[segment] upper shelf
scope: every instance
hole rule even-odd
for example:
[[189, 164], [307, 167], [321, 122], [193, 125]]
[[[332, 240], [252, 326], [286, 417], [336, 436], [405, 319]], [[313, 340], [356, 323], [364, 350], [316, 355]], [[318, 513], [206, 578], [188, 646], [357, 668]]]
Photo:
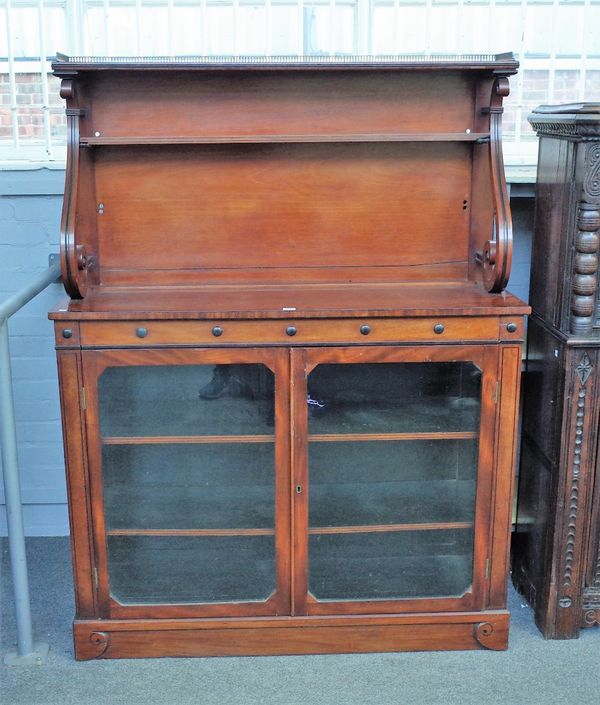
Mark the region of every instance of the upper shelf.
[[106, 136], [80, 137], [80, 146], [87, 146], [148, 145], [197, 144], [245, 144], [268, 143], [305, 143], [372, 142], [477, 142], [489, 139], [489, 133], [483, 132], [473, 132], [469, 131], [454, 133], [359, 133], [337, 134], [285, 134], [211, 135], [195, 135], [149, 136], [126, 136], [114, 137]]

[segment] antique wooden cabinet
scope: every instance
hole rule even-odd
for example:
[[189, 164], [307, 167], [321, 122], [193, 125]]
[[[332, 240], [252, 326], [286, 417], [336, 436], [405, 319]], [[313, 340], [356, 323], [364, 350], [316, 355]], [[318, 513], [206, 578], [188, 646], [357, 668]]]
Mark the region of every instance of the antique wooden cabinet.
[[577, 638], [581, 627], [600, 623], [600, 473], [598, 469], [598, 430], [600, 422], [600, 384], [597, 370], [600, 363], [600, 302], [598, 286], [598, 255], [600, 247], [600, 104], [580, 104], [561, 106], [541, 106], [528, 118], [540, 137], [535, 228], [532, 261], [530, 300], [533, 310], [529, 328], [517, 530], [514, 541], [513, 580], [532, 605], [538, 625], [546, 638]]
[[509, 618], [505, 599], [524, 304], [504, 291], [511, 264], [511, 229], [500, 142], [501, 105], [517, 63], [505, 55], [430, 59], [375, 58], [139, 60], [62, 59], [53, 65], [67, 103], [69, 154], [62, 234], [63, 276], [71, 300], [54, 312], [62, 397], [77, 606], [74, 628], [77, 658], [183, 655], [285, 654], [429, 649], [506, 648]]

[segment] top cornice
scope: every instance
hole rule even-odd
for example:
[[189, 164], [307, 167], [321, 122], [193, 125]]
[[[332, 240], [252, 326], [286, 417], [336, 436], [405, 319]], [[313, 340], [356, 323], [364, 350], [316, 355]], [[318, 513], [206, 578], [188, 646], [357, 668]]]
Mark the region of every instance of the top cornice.
[[449, 55], [344, 55], [322, 56], [318, 55], [300, 56], [208, 56], [136, 57], [68, 56], [58, 53], [57, 60], [51, 65], [55, 74], [62, 77], [70, 77], [80, 72], [89, 71], [174, 70], [195, 70], [216, 71], [220, 70], [235, 71], [276, 70], [280, 69], [295, 70], [343, 69], [356, 70], [366, 69], [463, 70], [486, 70], [498, 75], [510, 75], [516, 73], [519, 65], [512, 53], [499, 54]]
[[590, 139], [600, 139], [600, 103], [574, 103], [576, 104], [553, 105], [543, 105], [538, 107], [528, 116], [528, 120], [538, 135]]

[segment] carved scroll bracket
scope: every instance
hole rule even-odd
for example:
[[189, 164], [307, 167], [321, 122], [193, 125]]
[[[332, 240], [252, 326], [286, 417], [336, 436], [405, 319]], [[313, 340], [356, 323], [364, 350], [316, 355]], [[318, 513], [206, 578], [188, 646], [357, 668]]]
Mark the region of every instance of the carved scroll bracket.
[[509, 204], [508, 192], [505, 179], [501, 136], [502, 99], [509, 95], [509, 83], [507, 77], [500, 77], [494, 82], [490, 106], [483, 111], [490, 114], [490, 133], [489, 152], [492, 196], [494, 207], [494, 215], [491, 239], [487, 242], [481, 257], [477, 259], [483, 267], [483, 279], [488, 291], [495, 293], [503, 291], [508, 283], [512, 259], [512, 223]]
[[65, 78], [61, 83], [60, 95], [67, 101], [66, 117], [67, 121], [67, 158], [65, 178], [65, 192], [61, 222], [61, 259], [62, 279], [67, 293], [73, 298], [83, 298], [87, 290], [87, 280], [89, 260], [88, 256], [83, 245], [78, 245], [76, 241], [76, 218], [79, 172], [79, 122], [85, 113], [77, 103], [77, 97], [74, 80]]

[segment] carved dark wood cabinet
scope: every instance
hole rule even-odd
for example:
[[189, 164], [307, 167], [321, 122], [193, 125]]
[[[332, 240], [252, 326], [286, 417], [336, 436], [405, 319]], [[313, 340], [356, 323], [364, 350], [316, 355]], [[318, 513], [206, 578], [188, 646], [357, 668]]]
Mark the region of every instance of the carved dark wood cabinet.
[[541, 106], [528, 117], [540, 138], [530, 296], [533, 312], [529, 325], [517, 530], [514, 539], [513, 581], [534, 607], [536, 622], [546, 638], [577, 638], [581, 627], [600, 623], [600, 476], [597, 445], [600, 420], [600, 293], [598, 287], [598, 255], [600, 247], [600, 103], [559, 106]]
[[424, 649], [506, 648], [508, 633], [506, 585], [524, 304], [504, 291], [511, 265], [511, 225], [500, 143], [501, 102], [517, 63], [505, 55], [433, 60], [354, 58], [144, 61], [62, 59], [53, 65], [67, 103], [69, 155], [62, 233], [63, 274], [70, 300], [54, 312], [66, 450], [77, 606], [74, 631], [77, 658], [349, 652]]

